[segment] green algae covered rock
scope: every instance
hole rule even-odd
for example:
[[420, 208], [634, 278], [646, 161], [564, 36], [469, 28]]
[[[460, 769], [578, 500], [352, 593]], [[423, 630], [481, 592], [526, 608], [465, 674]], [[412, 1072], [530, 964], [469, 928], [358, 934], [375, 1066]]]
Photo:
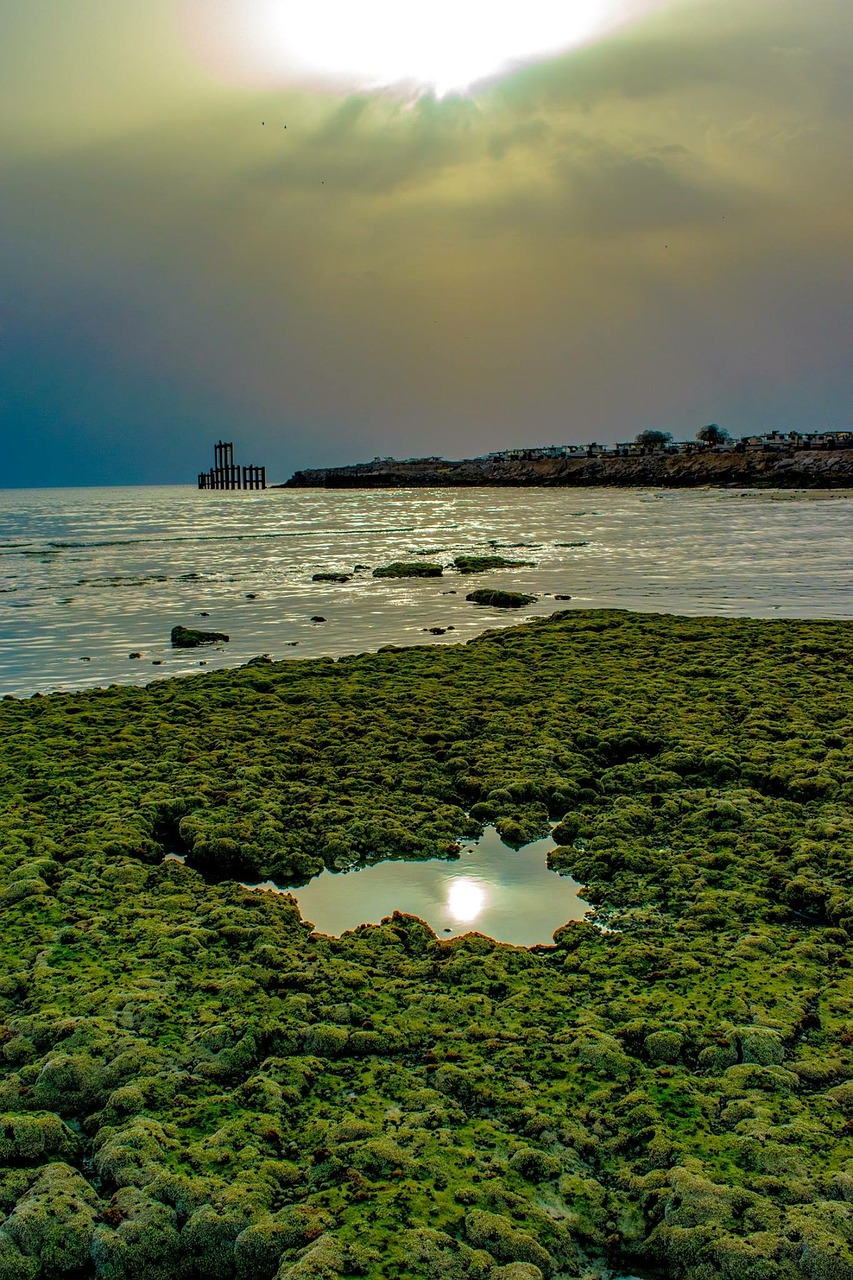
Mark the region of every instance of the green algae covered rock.
[[237, 1236], [234, 1248], [234, 1261], [236, 1280], [273, 1280], [283, 1255], [303, 1248], [323, 1234], [327, 1221], [325, 1214], [310, 1206], [294, 1205], [264, 1218], [248, 1227]]
[[785, 1056], [784, 1046], [777, 1030], [759, 1026], [739, 1028], [735, 1033], [740, 1049], [742, 1062], [763, 1065], [776, 1065], [781, 1064]]
[[229, 636], [223, 633], [187, 628], [181, 625], [177, 625], [171, 629], [171, 644], [173, 648], [194, 648], [208, 644], [229, 641]]
[[555, 1177], [560, 1171], [560, 1163], [556, 1158], [535, 1148], [525, 1147], [516, 1151], [509, 1161], [509, 1167], [517, 1172], [526, 1180], [535, 1183], [542, 1182]]
[[40, 1161], [49, 1156], [67, 1156], [75, 1151], [78, 1144], [74, 1134], [57, 1115], [49, 1112], [35, 1111], [21, 1114], [6, 1113], [0, 1115], [0, 1162], [7, 1164], [22, 1162], [30, 1163]]
[[8, 903], [15, 902], [34, 896], [49, 893], [49, 885], [39, 877], [27, 877], [13, 880], [0, 891], [0, 897]]
[[662, 1029], [645, 1036], [644, 1047], [651, 1060], [660, 1063], [673, 1063], [679, 1060], [684, 1044], [684, 1038], [679, 1032], [669, 1029]]
[[434, 578], [443, 576], [443, 567], [439, 564], [427, 562], [407, 562], [397, 561], [384, 566], [377, 567], [372, 572], [373, 578]]
[[346, 1252], [332, 1235], [325, 1235], [308, 1247], [296, 1261], [282, 1263], [273, 1280], [339, 1280], [348, 1272]]
[[6, 1280], [37, 1280], [41, 1270], [39, 1260], [35, 1257], [23, 1255], [6, 1231], [0, 1225], [0, 1274]]
[[497, 555], [485, 556], [464, 555], [455, 558], [453, 562], [454, 567], [461, 573], [465, 574], [486, 572], [490, 570], [519, 567], [531, 567], [534, 562], [508, 559]]
[[424, 1227], [408, 1230], [403, 1237], [403, 1256], [407, 1258], [413, 1276], [427, 1280], [486, 1280], [487, 1275], [491, 1280], [496, 1274], [491, 1255], [483, 1250], [473, 1249], [447, 1233]]
[[[219, 1208], [204, 1203], [192, 1213], [180, 1233], [180, 1254], [190, 1275], [204, 1276], [206, 1280], [233, 1280], [236, 1257], [235, 1242], [247, 1226], [246, 1214], [235, 1208]], [[258, 1280], [263, 1280], [261, 1270], [257, 1270]]]
[[537, 597], [517, 592], [506, 591], [497, 589], [481, 588], [467, 594], [466, 600], [481, 606], [486, 606], [503, 609], [515, 609], [536, 603]]
[[180, 1242], [176, 1213], [172, 1207], [152, 1199], [136, 1187], [125, 1187], [117, 1192], [103, 1215], [104, 1221], [95, 1228], [90, 1253], [98, 1280], [172, 1280], [175, 1274], [175, 1259], [180, 1256]]
[[539, 1267], [527, 1262], [514, 1262], [505, 1266], [493, 1268], [489, 1274], [489, 1280], [542, 1280], [543, 1274]]
[[[78, 1172], [66, 1164], [57, 1163], [45, 1166], [28, 1190], [18, 1201], [2, 1228], [24, 1256], [34, 1261], [45, 1275], [75, 1274], [88, 1264], [94, 1230], [103, 1206], [94, 1190]], [[0, 1247], [0, 1273], [5, 1277], [7, 1273], [2, 1267], [2, 1247]]]
[[531, 1234], [516, 1227], [512, 1220], [502, 1215], [483, 1210], [473, 1210], [465, 1216], [465, 1233], [467, 1239], [474, 1247], [484, 1249], [500, 1262], [521, 1262], [533, 1264], [547, 1277], [551, 1274], [554, 1262], [547, 1250], [542, 1247]]

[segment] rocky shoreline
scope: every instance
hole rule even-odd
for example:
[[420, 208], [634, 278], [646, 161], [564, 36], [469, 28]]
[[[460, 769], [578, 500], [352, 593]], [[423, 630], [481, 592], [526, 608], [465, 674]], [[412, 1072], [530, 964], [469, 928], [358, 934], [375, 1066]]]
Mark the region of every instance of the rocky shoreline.
[[816, 450], [808, 449], [746, 449], [622, 456], [604, 454], [525, 461], [479, 458], [456, 461], [410, 461], [382, 460], [343, 467], [308, 469], [295, 472], [280, 488], [321, 488], [334, 489], [497, 486], [514, 487], [541, 487], [633, 486], [680, 487], [716, 486], [746, 488], [853, 488], [853, 449]]

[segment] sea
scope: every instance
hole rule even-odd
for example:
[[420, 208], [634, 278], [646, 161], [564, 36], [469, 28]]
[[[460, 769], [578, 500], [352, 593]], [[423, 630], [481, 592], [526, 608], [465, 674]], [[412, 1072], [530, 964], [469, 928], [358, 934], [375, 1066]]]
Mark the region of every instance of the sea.
[[[124, 683], [135, 684], [240, 664], [261, 653], [280, 660], [346, 654], [397, 645], [461, 643], [486, 630], [564, 609], [613, 608], [692, 615], [850, 619], [853, 610], [853, 495], [842, 491], [655, 490], [650, 488], [353, 490], [268, 489], [262, 492], [208, 492], [182, 486], [0, 490], [0, 693], [19, 696]], [[511, 613], [468, 603], [466, 593], [486, 584], [536, 595], [536, 603]], [[531, 563], [472, 578], [446, 567], [460, 554], [494, 554]], [[441, 563], [446, 569], [441, 579], [374, 579], [372, 569], [400, 559]], [[225, 632], [230, 641], [200, 650], [173, 650], [169, 633], [176, 624]], [[344, 583], [313, 582], [316, 573], [349, 575]]]

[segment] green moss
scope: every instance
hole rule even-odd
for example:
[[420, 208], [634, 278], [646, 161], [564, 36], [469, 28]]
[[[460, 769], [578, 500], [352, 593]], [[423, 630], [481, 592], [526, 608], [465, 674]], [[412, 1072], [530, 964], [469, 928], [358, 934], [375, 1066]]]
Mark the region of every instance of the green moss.
[[[853, 753], [849, 714], [853, 646], [849, 624], [675, 618], [576, 612], [485, 635], [465, 646], [282, 664], [266, 662], [186, 680], [0, 703], [0, 892], [0, 1274], [18, 1280], [289, 1276], [445, 1277], [454, 1280], [514, 1280], [652, 1269], [678, 1280], [799, 1280], [847, 1274], [853, 1189], [850, 866]], [[445, 855], [491, 820], [516, 844], [541, 835], [558, 819], [551, 865], [579, 879], [607, 931], [576, 921], [558, 930], [554, 947], [523, 950], [473, 936], [443, 942], [420, 922], [400, 914], [337, 939], [310, 934], [289, 896], [246, 892], [237, 878], [297, 882], [322, 866]], [[161, 861], [165, 851], [186, 853], [188, 865]]]

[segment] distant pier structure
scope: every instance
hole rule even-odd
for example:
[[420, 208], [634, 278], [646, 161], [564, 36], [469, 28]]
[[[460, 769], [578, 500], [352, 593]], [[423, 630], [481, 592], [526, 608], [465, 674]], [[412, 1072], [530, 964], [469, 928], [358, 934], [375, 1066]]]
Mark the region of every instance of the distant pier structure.
[[214, 445], [215, 464], [209, 471], [198, 473], [198, 488], [216, 490], [266, 490], [266, 468], [262, 466], [234, 464], [234, 443], [220, 441]]

